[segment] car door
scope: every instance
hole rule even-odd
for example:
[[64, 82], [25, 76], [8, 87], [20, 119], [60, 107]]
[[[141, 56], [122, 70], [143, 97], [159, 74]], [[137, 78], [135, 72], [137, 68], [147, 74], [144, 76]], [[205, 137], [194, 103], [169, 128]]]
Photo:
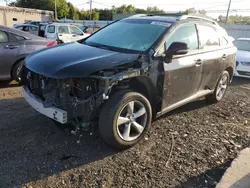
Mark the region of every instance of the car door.
[[11, 68], [16, 59], [16, 57], [18, 54], [20, 49], [18, 44], [12, 37], [9, 33], [2, 30], [0, 30], [0, 79], [9, 79], [10, 77]]
[[45, 38], [52, 39], [53, 40], [57, 40], [58, 38], [57, 39], [56, 29], [55, 25], [48, 25], [47, 27], [46, 25], [45, 32]]
[[74, 42], [82, 39], [86, 37], [82, 31], [76, 27], [74, 26], [69, 26], [72, 38], [72, 42]]
[[227, 59], [227, 55], [225, 52], [223, 46], [221, 49], [220, 44], [220, 36], [216, 29], [209, 25], [198, 24], [198, 30], [201, 46], [201, 58], [203, 61], [203, 73], [202, 71], [203, 76], [201, 84], [200, 89], [208, 88], [209, 89], [214, 89], [214, 88], [221, 73], [222, 73], [224, 61]]
[[67, 26], [58, 26], [58, 39], [65, 43], [72, 42], [72, 36], [69, 30], [69, 27]]
[[198, 92], [202, 77], [202, 62], [200, 54], [198, 37], [196, 25], [189, 23], [190, 24], [185, 24], [178, 26], [166, 40], [165, 45], [166, 50], [174, 42], [185, 42], [188, 46], [188, 53], [184, 55], [173, 56], [172, 59], [169, 59], [169, 62], [164, 61], [163, 65], [164, 69], [164, 77], [163, 102], [162, 107], [166, 108], [177, 103], [182, 101], [194, 95]]

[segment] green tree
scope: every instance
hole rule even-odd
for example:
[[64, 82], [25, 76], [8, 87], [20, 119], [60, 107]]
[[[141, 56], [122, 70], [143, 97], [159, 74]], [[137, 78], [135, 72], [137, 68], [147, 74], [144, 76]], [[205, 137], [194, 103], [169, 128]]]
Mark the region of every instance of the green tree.
[[53, 4], [52, 0], [34, 0], [36, 1], [32, 0], [17, 0], [8, 4], [11, 6], [21, 7], [28, 8], [38, 9], [47, 10], [54, 10], [53, 5]]
[[99, 12], [98, 12], [95, 10], [93, 10], [91, 16], [91, 20], [99, 20]]
[[149, 13], [164, 13], [165, 11], [161, 9], [160, 9], [156, 6], [152, 6], [154, 7], [147, 7], [146, 12]]
[[69, 12], [69, 8], [67, 3], [66, 0], [56, 0], [57, 2], [57, 15], [59, 19], [62, 18], [67, 17]]

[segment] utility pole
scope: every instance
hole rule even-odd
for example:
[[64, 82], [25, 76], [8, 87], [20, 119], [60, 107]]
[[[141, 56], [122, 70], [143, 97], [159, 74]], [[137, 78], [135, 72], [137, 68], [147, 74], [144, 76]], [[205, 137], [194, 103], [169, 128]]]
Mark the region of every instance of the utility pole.
[[54, 0], [55, 6], [55, 21], [57, 21], [57, 5], [56, 1], [58, 0]]
[[228, 22], [229, 15], [231, 4], [231, 0], [229, 0], [229, 3], [226, 17], [226, 25]]
[[89, 4], [90, 2], [90, 21], [92, 17], [92, 0], [90, 0]]
[[3, 0], [6, 2], [6, 6], [8, 6], [8, 0]]

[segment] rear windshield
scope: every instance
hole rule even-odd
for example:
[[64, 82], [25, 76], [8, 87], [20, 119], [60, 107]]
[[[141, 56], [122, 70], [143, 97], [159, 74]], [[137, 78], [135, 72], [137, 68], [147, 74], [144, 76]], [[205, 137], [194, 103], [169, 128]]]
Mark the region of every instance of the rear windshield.
[[250, 51], [250, 40], [236, 40], [235, 39], [234, 44], [237, 48], [238, 50], [245, 51]]
[[163, 22], [148, 20], [137, 20], [131, 19], [129, 20], [122, 20], [108, 26], [96, 33], [86, 40], [86, 44], [95, 44], [107, 46], [117, 48], [128, 50], [138, 51], [142, 52], [148, 50], [156, 41], [161, 35], [165, 31], [170, 27], [171, 23]]

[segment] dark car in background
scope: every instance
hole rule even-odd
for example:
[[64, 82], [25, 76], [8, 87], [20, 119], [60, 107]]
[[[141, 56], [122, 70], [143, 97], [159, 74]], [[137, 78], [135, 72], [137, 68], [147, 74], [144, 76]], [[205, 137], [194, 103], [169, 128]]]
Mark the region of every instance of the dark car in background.
[[11, 79], [15, 80], [20, 81], [20, 73], [22, 65], [26, 56], [35, 51], [48, 47], [53, 46], [57, 44], [55, 41], [51, 41], [37, 36], [29, 33], [25, 32], [12, 28], [5, 27], [0, 25], [0, 80], [6, 80]]
[[236, 49], [226, 33], [216, 22], [204, 18], [183, 16], [143, 16], [127, 18], [111, 24], [85, 39], [78, 42], [60, 45], [50, 49], [45, 49], [26, 58], [24, 95], [28, 103], [39, 112], [62, 124], [70, 124], [75, 125], [77, 130], [81, 127], [91, 126], [93, 121], [99, 119], [99, 132], [107, 144], [119, 149], [126, 149], [137, 143], [142, 139], [151, 123], [151, 120], [201, 97], [205, 97], [208, 102], [212, 103], [221, 101], [225, 95], [229, 84], [232, 79], [235, 68], [236, 56]]

